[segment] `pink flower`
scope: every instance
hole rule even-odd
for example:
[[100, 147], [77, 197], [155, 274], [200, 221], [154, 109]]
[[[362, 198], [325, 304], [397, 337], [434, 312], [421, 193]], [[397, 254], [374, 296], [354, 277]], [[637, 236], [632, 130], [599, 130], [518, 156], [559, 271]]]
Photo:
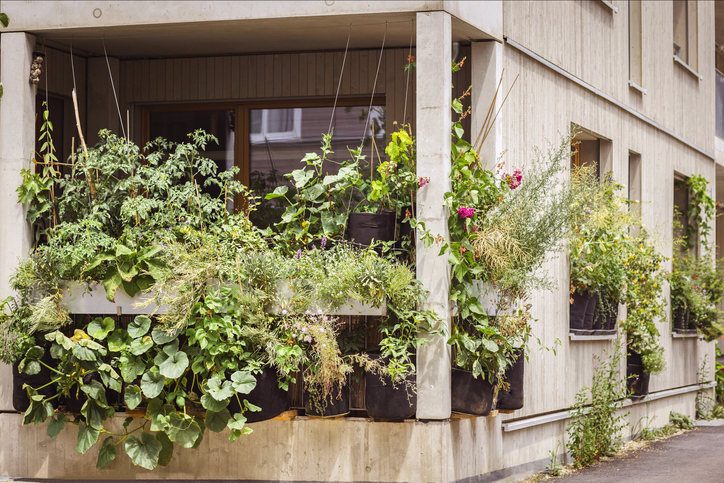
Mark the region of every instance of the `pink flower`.
[[505, 175], [507, 179], [510, 189], [516, 189], [521, 184], [522, 180], [522, 171], [519, 169], [515, 169], [512, 175]]
[[474, 210], [475, 209], [471, 208], [460, 207], [458, 210], [459, 216], [462, 218], [473, 218], [474, 214]]
[[420, 177], [419, 180], [419, 187], [423, 187], [424, 186], [428, 183], [430, 182], [430, 177]]

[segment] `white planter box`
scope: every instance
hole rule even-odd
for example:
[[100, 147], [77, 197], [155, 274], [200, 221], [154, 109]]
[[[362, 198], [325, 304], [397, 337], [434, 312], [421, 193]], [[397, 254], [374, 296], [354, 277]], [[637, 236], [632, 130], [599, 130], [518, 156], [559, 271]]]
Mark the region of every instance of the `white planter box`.
[[153, 304], [143, 308], [136, 308], [134, 305], [148, 299], [148, 295], [139, 294], [132, 298], [119, 287], [115, 295], [115, 302], [107, 301], [105, 289], [99, 282], [91, 282], [90, 291], [86, 291], [86, 284], [78, 282], [65, 282], [62, 298], [70, 313], [84, 314], [115, 315], [134, 315], [166, 312], [165, 305], [156, 310], [157, 306]]
[[[158, 314], [167, 312], [167, 306], [162, 306], [157, 310], [156, 304], [151, 304], [146, 307], [138, 308], [134, 306], [148, 299], [148, 295], [139, 294], [133, 298], [129, 296], [119, 287], [115, 296], [115, 302], [107, 301], [105, 289], [99, 282], [91, 282], [90, 291], [86, 291], [86, 284], [78, 282], [65, 282], [63, 293], [63, 302], [67, 305], [69, 313], [84, 314], [115, 315], [134, 315], [154, 313]], [[329, 315], [342, 316], [385, 316], [387, 312], [386, 304], [382, 303], [380, 307], [374, 307], [355, 300], [350, 300]], [[279, 283], [278, 297], [281, 301], [291, 300], [292, 292], [286, 283]], [[277, 304], [273, 313], [279, 313], [283, 308], [283, 304]]]
[[[387, 316], [387, 311], [386, 303], [382, 302], [378, 308], [353, 299], [348, 299], [345, 303], [336, 310], [328, 313], [328, 315], [339, 316]], [[274, 313], [279, 314], [291, 301], [294, 295], [294, 292], [287, 282], [280, 281], [277, 286], [277, 302], [273, 311]], [[311, 311], [316, 312], [320, 309], [317, 307], [309, 307]]]

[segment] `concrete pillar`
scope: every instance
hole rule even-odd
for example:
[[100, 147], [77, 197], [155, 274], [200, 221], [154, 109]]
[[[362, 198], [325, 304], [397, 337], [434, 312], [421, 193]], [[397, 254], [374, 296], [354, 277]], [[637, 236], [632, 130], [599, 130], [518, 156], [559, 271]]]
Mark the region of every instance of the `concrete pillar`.
[[[451, 55], [451, 17], [447, 12], [417, 12], [416, 65], [416, 108], [417, 174], [421, 177], [430, 177], [431, 182], [419, 191], [417, 204], [418, 218], [432, 234], [448, 238], [447, 210], [443, 205], [445, 192], [450, 191], [451, 147], [451, 100], [452, 90]], [[443, 336], [428, 336], [428, 343], [418, 350], [417, 363], [417, 382], [418, 396], [417, 419], [448, 419], [451, 414], [451, 373], [450, 349]], [[450, 269], [446, 256], [438, 256], [439, 246], [433, 245], [426, 249], [418, 238], [417, 245], [417, 276], [429, 294], [425, 308], [434, 310], [442, 320], [442, 324], [449, 332], [450, 322], [449, 289], [450, 283]]]
[[[94, 57], [87, 60], [88, 85], [87, 106], [87, 142], [89, 146], [94, 145], [99, 141], [98, 133], [100, 129], [106, 128], [119, 136], [123, 135], [113, 91], [114, 84], [117, 96], [120, 83], [120, 59], [109, 57], [107, 65], [105, 57]], [[108, 68], [109, 63], [113, 78], [112, 84]]]
[[[471, 43], [471, 77], [472, 81], [471, 100], [471, 140], [475, 142], [481, 130], [493, 99], [503, 70], [503, 44], [492, 40]], [[502, 151], [502, 117], [505, 111], [501, 110], [479, 153], [487, 169], [493, 169]], [[497, 112], [510, 85], [511, 80], [507, 79], [500, 88], [492, 116]]]
[[[19, 259], [27, 255], [32, 246], [32, 237], [31, 228], [25, 217], [26, 207], [17, 203], [16, 189], [21, 183], [21, 168], [29, 169], [31, 165], [31, 157], [35, 147], [35, 86], [29, 83], [29, 76], [35, 42], [35, 36], [19, 33], [1, 33], [2, 48], [0, 50], [0, 77], [5, 91], [0, 102], [0, 246], [2, 250], [0, 257], [0, 299], [12, 295], [9, 285], [9, 278]], [[0, 364], [0, 410], [12, 410], [12, 400], [11, 371], [9, 366]]]

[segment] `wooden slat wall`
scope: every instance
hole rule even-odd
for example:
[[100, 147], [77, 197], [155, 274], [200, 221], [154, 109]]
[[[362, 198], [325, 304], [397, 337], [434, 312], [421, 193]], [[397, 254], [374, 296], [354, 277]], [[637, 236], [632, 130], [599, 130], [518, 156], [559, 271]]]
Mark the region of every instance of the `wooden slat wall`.
[[[141, 139], [140, 109], [132, 109], [136, 103], [150, 103], [200, 101], [253, 100], [295, 98], [334, 97], [339, 86], [339, 96], [369, 96], [373, 92], [386, 97], [388, 132], [393, 129], [392, 122], [414, 124], [415, 100], [415, 72], [408, 79], [404, 69], [410, 49], [388, 49], [382, 55], [377, 74], [380, 50], [364, 50], [350, 51], [344, 61], [344, 52], [288, 53], [238, 56], [122, 61], [120, 69], [120, 102], [123, 112], [127, 109], [134, 113], [132, 130], [135, 141]], [[470, 84], [470, 71], [467, 65], [453, 77], [454, 95], [460, 95]], [[470, 47], [462, 47], [460, 57], [469, 56]], [[339, 85], [343, 60], [344, 71]]]

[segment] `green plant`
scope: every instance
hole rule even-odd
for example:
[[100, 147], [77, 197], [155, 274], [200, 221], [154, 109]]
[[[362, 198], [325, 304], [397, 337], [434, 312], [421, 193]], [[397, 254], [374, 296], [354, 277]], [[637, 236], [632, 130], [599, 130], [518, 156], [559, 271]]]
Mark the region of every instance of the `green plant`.
[[621, 445], [620, 431], [628, 424], [625, 419], [628, 414], [616, 414], [621, 406], [620, 401], [628, 397], [625, 380], [618, 374], [622, 355], [621, 347], [617, 345], [612, 352], [599, 359], [595, 357], [593, 383], [590, 388], [586, 387], [577, 393], [571, 421], [566, 429], [568, 437], [567, 449], [575, 460], [574, 464], [577, 468], [588, 466], [602, 456], [611, 456]]
[[706, 251], [710, 251], [708, 237], [712, 229], [711, 221], [715, 220], [716, 203], [709, 195], [707, 188], [708, 182], [705, 177], [701, 175], [689, 177], [686, 181], [676, 183], [678, 189], [686, 189], [689, 194], [689, 203], [685, 213], [683, 213], [690, 221], [683, 236], [684, 245], [686, 249], [693, 249], [700, 238]]
[[563, 470], [564, 466], [563, 462], [559, 461], [557, 453], [559, 447], [561, 443], [558, 441], [555, 449], [550, 451], [549, 452], [549, 461], [545, 469], [545, 470], [548, 475], [556, 477], [561, 475]]
[[715, 368], [714, 375], [714, 379], [716, 383], [715, 392], [715, 397], [718, 404], [724, 406], [724, 366], [717, 359], [722, 355], [721, 350], [717, 345], [716, 350]]
[[681, 430], [689, 430], [694, 428], [694, 424], [688, 416], [672, 411], [670, 411], [669, 420], [670, 424]]

